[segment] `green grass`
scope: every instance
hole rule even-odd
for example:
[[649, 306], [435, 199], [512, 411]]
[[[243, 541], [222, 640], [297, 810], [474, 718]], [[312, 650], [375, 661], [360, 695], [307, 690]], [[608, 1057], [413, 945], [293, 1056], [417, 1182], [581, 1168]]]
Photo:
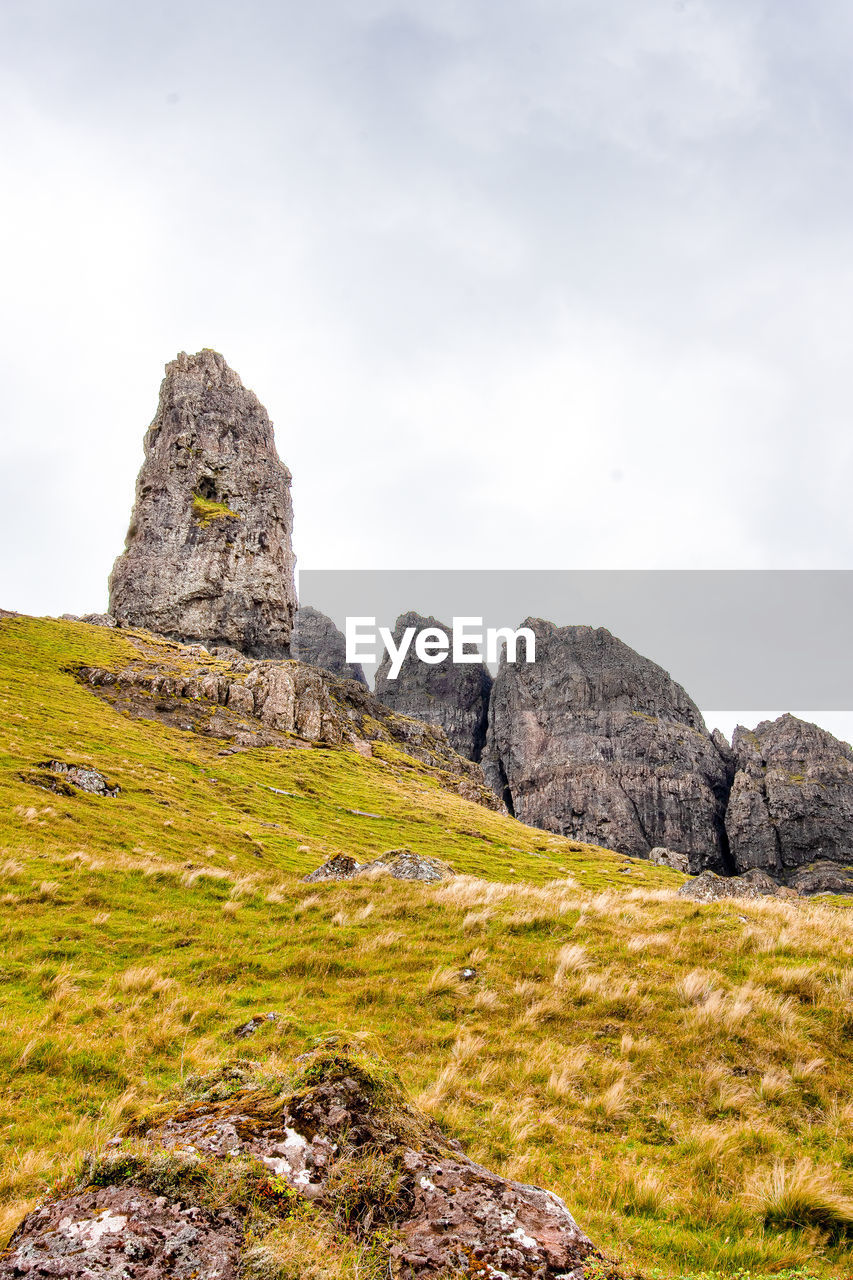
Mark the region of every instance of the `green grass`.
[[[85, 625], [13, 618], [0, 621], [0, 903], [3, 915], [0, 1143], [0, 1208], [7, 1230], [58, 1175], [183, 1078], [243, 1054], [281, 1070], [317, 1036], [335, 1032], [366, 1034], [390, 1061], [408, 1091], [481, 1163], [557, 1190], [598, 1245], [650, 1277], [724, 1276], [850, 1277], [853, 1261], [843, 1213], [853, 1191], [851, 1068], [853, 1057], [853, 918], [843, 902], [731, 901], [702, 906], [675, 897], [679, 873], [540, 832], [450, 794], [430, 771], [389, 745], [369, 759], [339, 748], [254, 750], [222, 756], [215, 740], [123, 717], [75, 680], [70, 670], [82, 664], [120, 668], [140, 656], [125, 635]], [[337, 851], [365, 860], [400, 846], [441, 858], [464, 874], [441, 887], [382, 879], [304, 886], [298, 878]], [[95, 766], [123, 788], [116, 800], [46, 792], [21, 778], [52, 758]], [[280, 1015], [247, 1042], [233, 1040], [233, 1027], [267, 1009]], [[473, 982], [458, 977], [466, 964], [477, 970]]]
[[240, 514], [230, 509], [227, 504], [206, 498], [196, 492], [193, 496], [192, 512], [194, 518], [204, 529], [217, 520], [226, 518], [235, 519], [243, 519]]

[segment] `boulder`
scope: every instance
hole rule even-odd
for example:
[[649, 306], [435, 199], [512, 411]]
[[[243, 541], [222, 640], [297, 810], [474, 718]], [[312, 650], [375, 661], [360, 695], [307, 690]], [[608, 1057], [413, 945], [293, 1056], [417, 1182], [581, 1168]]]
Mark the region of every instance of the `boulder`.
[[678, 889], [678, 896], [700, 902], [709, 902], [724, 898], [756, 899], [763, 896], [759, 888], [734, 876], [722, 877], [711, 871], [706, 871], [684, 884]]
[[727, 898], [754, 900], [768, 896], [799, 896], [779, 885], [773, 878], [759, 871], [753, 871], [742, 876], [733, 876], [721, 877], [710, 871], [706, 871], [681, 886], [678, 891], [679, 896], [699, 902], [710, 902]]
[[448, 865], [437, 859], [415, 853], [407, 849], [389, 850], [371, 862], [360, 864], [351, 856], [343, 854], [337, 855], [303, 878], [306, 883], [351, 880], [359, 876], [387, 874], [398, 880], [417, 881], [435, 883], [449, 879], [454, 873]]
[[[332, 1039], [298, 1060], [293, 1076], [275, 1078], [246, 1061], [186, 1085], [184, 1094], [91, 1161], [74, 1193], [48, 1201], [24, 1218], [0, 1264], [0, 1280], [47, 1276], [80, 1280], [124, 1276], [137, 1280], [164, 1280], [168, 1277], [228, 1280], [254, 1271], [282, 1223], [306, 1225], [288, 1257], [279, 1253], [275, 1274], [314, 1274], [304, 1252], [312, 1247], [316, 1226], [346, 1244], [366, 1243], [386, 1273], [402, 1280], [435, 1280], [440, 1276], [475, 1274], [513, 1280], [579, 1280], [612, 1272], [557, 1194], [507, 1179], [475, 1163], [425, 1115], [412, 1107], [388, 1065], [360, 1049]], [[314, 1220], [293, 1210], [300, 1200], [313, 1202]]]
[[81, 1191], [49, 1201], [31, 1213], [14, 1237], [8, 1253], [0, 1259], [1, 1280], [62, 1280], [116, 1280], [167, 1280], [238, 1280], [240, 1269], [241, 1222], [236, 1212], [227, 1206], [214, 1212], [155, 1194], [145, 1188], [128, 1183]]
[[116, 561], [110, 579], [110, 614], [124, 627], [142, 627], [174, 639], [229, 646], [255, 657], [288, 657], [295, 600], [290, 474], [276, 453], [272, 425], [263, 406], [218, 353], [206, 349], [194, 355], [181, 354], [166, 367], [157, 412], [144, 440], [145, 458], [136, 484], [136, 497], [124, 553]]
[[756, 867], [787, 883], [798, 869], [814, 864], [853, 863], [853, 750], [824, 729], [787, 714], [774, 721], [762, 721], [753, 731], [739, 725], [734, 734], [733, 747], [736, 770], [726, 815], [726, 831], [735, 869], [740, 872]]
[[596, 843], [630, 855], [646, 857], [657, 847], [679, 850], [687, 859], [690, 871], [729, 870], [724, 827], [724, 811], [732, 770], [707, 730], [698, 707], [663, 669], [640, 655], [605, 630], [581, 626], [558, 627], [540, 619], [525, 620], [536, 636], [536, 662], [501, 663], [491, 696], [488, 738], [483, 758], [485, 776], [516, 817], [525, 822], [574, 839]]
[[853, 894], [853, 861], [845, 865], [831, 861], [819, 860], [799, 868], [788, 876], [788, 888], [806, 896], [825, 893]]
[[364, 685], [368, 684], [361, 664], [351, 664], [346, 662], [346, 641], [344, 635], [329, 617], [310, 606], [300, 606], [295, 616], [291, 642], [291, 655], [296, 659], [328, 671], [342, 679], [353, 679]]
[[95, 795], [113, 799], [117, 797], [121, 790], [120, 786], [109, 782], [101, 772], [88, 765], [72, 764], [57, 760], [42, 762], [33, 773], [24, 775], [26, 781], [63, 795], [72, 796], [81, 790]]
[[[421, 661], [415, 653], [413, 642], [395, 679], [389, 677], [391, 659], [386, 653], [376, 673], [375, 694], [384, 703], [400, 713], [443, 728], [455, 750], [467, 758], [480, 761], [486, 736], [492, 677], [484, 662], [453, 664], [450, 654], [440, 663], [432, 665]], [[406, 628], [413, 627], [416, 633], [426, 628], [439, 628], [452, 640], [452, 629], [432, 618], [409, 611], [397, 618], [393, 633], [397, 646]]]
[[690, 873], [689, 860], [687, 855], [667, 848], [658, 846], [650, 850], [649, 859], [653, 864], [665, 866], [684, 873]]

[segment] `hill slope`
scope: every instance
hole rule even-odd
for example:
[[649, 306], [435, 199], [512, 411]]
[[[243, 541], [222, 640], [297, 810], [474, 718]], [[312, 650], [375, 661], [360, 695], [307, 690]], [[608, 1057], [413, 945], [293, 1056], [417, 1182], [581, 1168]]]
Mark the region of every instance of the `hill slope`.
[[[841, 902], [722, 902], [701, 907], [674, 896], [682, 877], [667, 869], [547, 835], [444, 790], [433, 771], [385, 743], [368, 759], [352, 748], [256, 749], [225, 755], [216, 739], [121, 715], [74, 678], [77, 666], [121, 667], [139, 656], [126, 636], [86, 625], [10, 617], [0, 620], [0, 903], [3, 913], [1, 1189], [7, 1228], [84, 1149], [103, 1140], [183, 1076], [211, 1067], [229, 1052], [276, 1065], [331, 1030], [372, 1036], [415, 1096], [479, 1160], [559, 1192], [595, 1242], [650, 1275], [681, 1276], [701, 1271], [771, 1273], [808, 1264], [808, 1274], [837, 1278], [852, 1273], [846, 1232], [853, 1223], [853, 1104], [849, 1103], [853, 1048], [853, 917]], [[306, 887], [299, 877], [339, 850], [367, 858], [399, 846], [445, 859], [462, 875], [438, 887], [379, 879]], [[57, 795], [35, 784], [51, 759], [95, 767], [122, 788], [115, 800], [75, 790]], [[233, 1037], [234, 1027], [267, 1010], [278, 1014], [245, 1043]]]

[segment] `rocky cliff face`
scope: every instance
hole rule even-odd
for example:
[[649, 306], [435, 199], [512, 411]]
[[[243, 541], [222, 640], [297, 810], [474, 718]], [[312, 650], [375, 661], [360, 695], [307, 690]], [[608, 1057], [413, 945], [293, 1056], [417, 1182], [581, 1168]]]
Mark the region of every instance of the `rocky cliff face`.
[[738, 725], [732, 742], [736, 771], [725, 821], [732, 855], [738, 872], [758, 867], [781, 879], [788, 879], [795, 870], [813, 863], [853, 863], [853, 750], [825, 730], [788, 714], [772, 722], [763, 720], [752, 732]]
[[228, 645], [256, 657], [288, 657], [295, 600], [290, 473], [277, 457], [272, 425], [263, 406], [218, 353], [206, 349], [192, 356], [182, 353], [166, 367], [157, 413], [144, 439], [145, 459], [137, 481], [135, 503], [124, 552], [116, 561], [110, 580], [110, 613], [123, 625], [140, 626], [176, 640]]
[[329, 617], [310, 606], [301, 606], [296, 613], [291, 640], [291, 656], [300, 661], [325, 670], [343, 679], [353, 679], [364, 685], [368, 684], [361, 664], [351, 664], [346, 662], [346, 643], [344, 635]]
[[658, 845], [686, 854], [691, 870], [730, 870], [724, 825], [724, 811], [732, 770], [709, 735], [697, 706], [663, 669], [636, 653], [605, 630], [579, 626], [558, 627], [540, 619], [527, 619], [537, 638], [536, 663], [502, 664], [492, 692], [488, 738], [483, 762], [487, 778], [520, 820], [574, 838], [597, 843], [645, 858]]
[[[388, 679], [390, 660], [387, 653], [376, 672], [375, 695], [399, 713], [443, 727], [455, 750], [469, 759], [479, 762], [485, 742], [492, 677], [484, 663], [453, 664], [449, 657], [440, 664], [430, 665], [416, 658], [413, 643], [395, 680]], [[438, 627], [452, 639], [451, 628], [433, 618], [409, 611], [397, 618], [393, 635], [398, 645], [406, 627], [414, 627], [416, 632], [428, 627]]]

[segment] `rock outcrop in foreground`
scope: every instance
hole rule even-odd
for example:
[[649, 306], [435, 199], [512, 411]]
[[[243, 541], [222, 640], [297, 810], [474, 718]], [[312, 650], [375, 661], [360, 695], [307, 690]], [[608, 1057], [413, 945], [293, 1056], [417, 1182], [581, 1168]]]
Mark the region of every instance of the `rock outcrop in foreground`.
[[329, 1042], [299, 1060], [293, 1080], [269, 1080], [246, 1063], [196, 1082], [181, 1101], [136, 1126], [136, 1131], [90, 1164], [79, 1184], [32, 1212], [17, 1230], [0, 1265], [1, 1280], [53, 1277], [81, 1280], [122, 1276], [130, 1280], [236, 1280], [237, 1276], [310, 1273], [312, 1260], [329, 1261], [328, 1250], [372, 1243], [384, 1272], [405, 1280], [471, 1275], [508, 1280], [578, 1280], [611, 1272], [557, 1195], [500, 1177], [467, 1158], [459, 1146], [406, 1101], [398, 1081], [384, 1064], [361, 1051]]
[[255, 657], [288, 657], [295, 600], [290, 473], [277, 456], [271, 422], [263, 406], [218, 353], [206, 349], [194, 355], [181, 354], [166, 367], [157, 413], [144, 439], [145, 459], [137, 480], [135, 502], [124, 553], [116, 561], [110, 580], [110, 613], [122, 625], [142, 627], [173, 639], [227, 645]]
[[331, 618], [310, 606], [300, 606], [295, 616], [291, 642], [291, 657], [328, 671], [342, 679], [353, 679], [362, 684], [367, 684], [361, 664], [346, 662], [346, 642], [344, 634], [337, 628]]
[[[380, 700], [400, 713], [443, 728], [455, 750], [473, 761], [480, 761], [486, 737], [492, 677], [484, 662], [454, 664], [449, 657], [439, 664], [431, 665], [417, 659], [413, 642], [395, 679], [389, 679], [390, 659], [386, 653], [376, 672], [375, 693]], [[414, 627], [416, 633], [428, 627], [441, 629], [452, 640], [452, 629], [432, 617], [426, 617], [415, 612], [408, 612], [397, 618], [393, 633], [397, 646], [407, 627]]]
[[216, 658], [199, 646], [184, 646], [140, 634], [128, 633], [140, 651], [139, 660], [119, 670], [96, 667], [78, 667], [77, 677], [117, 710], [130, 716], [158, 720], [171, 726], [228, 742], [228, 752], [263, 747], [299, 748], [317, 744], [351, 747], [369, 757], [375, 744], [390, 743], [435, 772], [435, 777], [444, 788], [496, 811], [501, 803], [486, 784], [480, 766], [454, 752], [442, 729], [400, 716], [379, 702], [365, 686], [293, 660], [255, 661], [236, 655], [231, 660]]
[[[752, 732], [738, 725], [732, 743], [737, 768], [725, 818], [732, 858], [738, 871], [759, 868], [792, 884], [798, 870], [816, 864], [846, 864], [853, 869], [853, 750], [826, 730], [788, 714], [773, 721], [762, 721]], [[837, 888], [853, 888], [853, 874], [839, 874]], [[824, 869], [822, 876], [812, 877], [816, 885], [830, 882]], [[804, 876], [799, 877], [806, 892], [822, 890], [807, 887]]]
[[540, 619], [524, 621], [536, 634], [536, 662], [502, 663], [492, 692], [488, 738], [483, 763], [487, 778], [521, 821], [576, 839], [595, 843], [643, 858], [659, 846], [687, 855], [690, 870], [730, 870], [724, 824], [725, 805], [732, 769], [709, 734], [697, 706], [663, 669], [635, 652], [605, 630], [581, 626], [558, 627]]

